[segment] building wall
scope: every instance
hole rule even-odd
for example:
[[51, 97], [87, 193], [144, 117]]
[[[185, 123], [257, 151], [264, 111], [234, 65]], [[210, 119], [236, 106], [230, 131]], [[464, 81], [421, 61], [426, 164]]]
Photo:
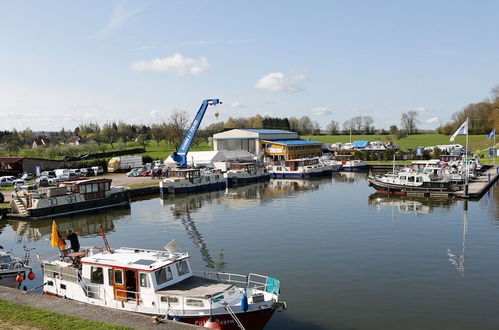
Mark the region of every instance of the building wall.
[[275, 160], [287, 160], [303, 158], [322, 156], [322, 144], [296, 145], [289, 145], [281, 144], [274, 142], [270, 143], [266, 141], [260, 143], [261, 147], [265, 147], [265, 156], [271, 158]]
[[56, 169], [61, 167], [63, 163], [62, 161], [51, 160], [37, 159], [28, 158], [24, 158], [23, 161], [23, 171], [25, 172], [29, 172], [33, 174], [36, 174], [36, 167], [39, 166], [41, 170], [41, 171], [48, 170]]
[[226, 138], [228, 139], [223, 139], [213, 140], [214, 149], [215, 151], [226, 150], [232, 151], [233, 150], [245, 150], [253, 154], [257, 154], [258, 147], [257, 138], [236, 138], [232, 139]]

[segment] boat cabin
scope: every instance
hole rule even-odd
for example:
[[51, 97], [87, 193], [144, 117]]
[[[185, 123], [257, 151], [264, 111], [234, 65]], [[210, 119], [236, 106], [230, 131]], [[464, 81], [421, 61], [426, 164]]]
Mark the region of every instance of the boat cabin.
[[174, 169], [166, 172], [167, 177], [172, 178], [185, 179], [190, 180], [201, 177], [200, 169]]
[[247, 162], [243, 163], [237, 162], [233, 162], [235, 163], [230, 163], [229, 166], [228, 170], [239, 171], [248, 171], [246, 172], [255, 171], [256, 169], [256, 163], [252, 162]]
[[83, 195], [85, 200], [90, 200], [97, 199], [105, 197], [107, 192], [111, 189], [111, 185], [112, 179], [92, 179], [88, 180], [84, 180], [69, 182], [60, 183], [59, 187], [66, 187], [68, 193], [79, 193]]
[[299, 159], [287, 160], [285, 164], [286, 164], [286, 166], [290, 168], [290, 171], [296, 171], [299, 167], [310, 166], [314, 166], [319, 164], [319, 159], [317, 158], [302, 158], [304, 159]]

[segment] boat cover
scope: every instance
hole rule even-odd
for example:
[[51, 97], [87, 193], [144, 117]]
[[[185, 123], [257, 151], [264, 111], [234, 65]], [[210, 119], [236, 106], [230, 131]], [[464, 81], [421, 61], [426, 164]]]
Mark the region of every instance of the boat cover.
[[187, 279], [173, 285], [169, 286], [157, 291], [157, 293], [163, 295], [182, 296], [196, 298], [207, 298], [215, 296], [228, 290], [235, 285], [229, 283], [225, 283], [218, 281], [199, 276], [192, 276]]
[[369, 142], [367, 141], [354, 141], [354, 143], [353, 147], [356, 148], [367, 148], [369, 146]]

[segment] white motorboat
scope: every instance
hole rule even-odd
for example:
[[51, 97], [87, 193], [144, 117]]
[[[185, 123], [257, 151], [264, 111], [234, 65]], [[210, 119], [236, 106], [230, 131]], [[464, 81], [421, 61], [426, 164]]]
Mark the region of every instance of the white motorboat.
[[279, 300], [280, 283], [277, 279], [252, 273], [245, 275], [226, 273], [204, 272], [194, 275], [189, 262], [190, 254], [176, 251], [180, 245], [175, 241], [171, 241], [163, 250], [151, 250], [135, 248], [104, 249], [100, 248], [83, 248], [81, 252], [68, 254], [60, 259], [43, 262], [44, 283], [43, 290], [44, 294], [111, 308], [153, 315], [202, 326], [210, 320], [218, 323], [224, 329], [238, 329], [241, 325], [247, 329], [262, 329], [277, 309], [285, 309], [286, 304]]
[[228, 186], [232, 186], [251, 183], [261, 181], [265, 181], [270, 179], [270, 174], [267, 169], [253, 162], [239, 163], [241, 162], [234, 162], [229, 164], [229, 166], [224, 176], [226, 178]]
[[186, 193], [201, 191], [206, 191], [210, 190], [223, 189], [226, 187], [226, 182], [224, 176], [220, 170], [198, 169], [197, 168], [191, 169], [173, 168], [175, 169], [168, 169], [164, 172], [167, 177], [160, 182], [160, 192], [163, 194]]
[[283, 179], [301, 179], [310, 177], [319, 176], [330, 175], [332, 172], [332, 166], [320, 162], [318, 158], [303, 158], [301, 159], [297, 159], [287, 160], [280, 164], [273, 164], [267, 167], [268, 170], [272, 178]]
[[364, 171], [368, 171], [369, 167], [368, 163], [362, 160], [344, 160], [343, 159], [342, 164], [340, 171], [355, 172]]
[[30, 249], [24, 247], [25, 255], [22, 259], [14, 257], [8, 252], [0, 251], [0, 285], [5, 286], [12, 287], [16, 287], [20, 286], [21, 282], [27, 278], [33, 280], [35, 277], [31, 267], [29, 267]]

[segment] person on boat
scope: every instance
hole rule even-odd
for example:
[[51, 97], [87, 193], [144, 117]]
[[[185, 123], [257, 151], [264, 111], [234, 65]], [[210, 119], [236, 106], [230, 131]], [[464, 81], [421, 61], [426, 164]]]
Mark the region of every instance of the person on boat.
[[70, 228], [68, 231], [67, 229], [67, 238], [70, 242], [71, 246], [71, 249], [75, 252], [79, 252], [80, 246], [79, 242], [78, 237]]

